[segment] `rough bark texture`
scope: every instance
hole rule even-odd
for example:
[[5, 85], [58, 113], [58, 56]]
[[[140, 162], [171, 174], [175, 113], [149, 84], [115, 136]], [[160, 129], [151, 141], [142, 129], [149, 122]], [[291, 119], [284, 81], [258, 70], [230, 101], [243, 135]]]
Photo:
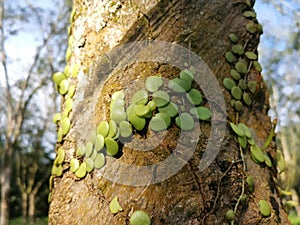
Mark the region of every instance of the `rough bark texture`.
[[9, 212], [9, 207], [8, 200], [10, 187], [10, 183], [11, 165], [4, 167], [2, 172], [1, 179], [1, 212], [0, 223], [5, 225], [8, 224]]
[[[276, 190], [272, 176], [276, 176], [276, 169], [254, 163], [248, 153], [245, 154], [246, 173], [244, 172], [239, 149], [232, 132], [228, 129], [222, 146], [217, 158], [205, 171], [199, 171], [197, 166], [205, 148], [211, 127], [209, 123], [201, 123], [201, 135], [194, 155], [178, 173], [163, 182], [140, 187], [128, 186], [113, 183], [101, 177], [96, 170], [81, 180], [77, 180], [74, 175], [67, 170], [69, 161], [73, 156], [77, 144], [87, 138], [80, 136], [82, 130], [86, 129], [88, 123], [96, 124], [108, 118], [109, 100], [108, 96], [117, 90], [124, 88], [137, 80], [160, 72], [163, 77], [171, 78], [177, 75], [179, 70], [171, 66], [157, 63], [140, 63], [136, 65], [129, 65], [121, 71], [111, 76], [109, 80], [102, 81], [103, 89], [96, 109], [86, 109], [84, 103], [88, 102], [95, 89], [89, 84], [84, 87], [78, 88], [74, 99], [76, 107], [71, 115], [72, 127], [68, 135], [58, 146], [63, 145], [67, 152], [64, 167], [67, 171], [60, 177], [54, 179], [54, 186], [52, 190], [49, 217], [49, 224], [129, 224], [129, 217], [133, 211], [141, 209], [149, 213], [152, 224], [227, 224], [225, 214], [228, 209], [233, 209], [242, 191], [243, 181], [250, 173], [255, 179], [255, 190], [251, 195], [245, 187], [248, 198], [247, 203], [238, 205], [235, 224], [289, 224]], [[249, 34], [244, 27], [248, 21], [242, 14], [248, 6], [240, 0], [222, 0], [208, 1], [204, 0], [160, 1], [151, 0], [145, 1], [121, 1], [119, 7], [112, 13], [100, 14], [103, 9], [98, 0], [91, 1], [75, 1], [74, 6], [78, 10], [71, 28], [75, 39], [73, 53], [70, 63], [80, 63], [82, 70], [91, 81], [98, 75], [97, 59], [119, 44], [149, 39], [174, 42], [192, 50], [205, 61], [217, 78], [221, 86], [224, 78], [228, 77], [230, 66], [226, 63], [224, 55], [231, 47], [228, 35], [233, 32], [239, 36], [251, 52], [258, 46], [259, 36]], [[245, 109], [239, 120], [253, 129], [257, 136], [257, 142], [264, 143], [271, 129], [270, 119], [267, 115], [268, 99], [265, 86], [261, 85], [252, 108]], [[123, 154], [118, 160], [130, 164], [141, 165], [157, 163], [170, 154], [177, 141], [179, 130], [175, 126], [170, 128], [168, 136], [159, 147], [150, 152], [138, 153], [127, 147], [122, 148]], [[264, 199], [271, 202], [272, 212], [270, 217], [262, 217], [258, 208], [258, 199]], [[114, 196], [119, 196], [119, 201], [124, 210], [114, 216], [109, 210], [108, 204]], [[230, 94], [224, 90], [227, 107], [228, 121], [235, 121], [236, 114], [230, 106]], [[257, 80], [261, 75], [254, 70], [250, 72], [249, 79]], [[274, 156], [275, 147], [273, 143], [268, 149], [270, 156]], [[87, 114], [93, 114], [94, 121], [86, 121]], [[84, 95], [86, 100], [79, 102], [78, 95]], [[187, 133], [187, 140], [194, 139]], [[110, 6], [111, 2], [103, 3]], [[187, 143], [180, 143], [184, 147]], [[107, 166], [111, 163], [108, 159]]]

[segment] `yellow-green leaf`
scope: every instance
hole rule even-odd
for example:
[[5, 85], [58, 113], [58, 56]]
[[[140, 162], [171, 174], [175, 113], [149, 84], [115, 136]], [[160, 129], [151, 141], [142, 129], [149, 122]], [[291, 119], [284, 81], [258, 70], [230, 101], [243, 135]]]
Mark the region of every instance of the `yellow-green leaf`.
[[117, 196], [113, 198], [109, 205], [109, 210], [110, 208], [111, 213], [115, 214], [118, 213], [118, 212], [123, 210], [118, 201], [118, 197]]
[[131, 215], [130, 220], [130, 225], [149, 225], [151, 224], [151, 220], [149, 216], [146, 212], [139, 210], [137, 211], [136, 211]]
[[264, 200], [259, 200], [259, 209], [261, 214], [265, 217], [267, 217], [271, 215], [271, 210], [270, 206], [268, 202]]

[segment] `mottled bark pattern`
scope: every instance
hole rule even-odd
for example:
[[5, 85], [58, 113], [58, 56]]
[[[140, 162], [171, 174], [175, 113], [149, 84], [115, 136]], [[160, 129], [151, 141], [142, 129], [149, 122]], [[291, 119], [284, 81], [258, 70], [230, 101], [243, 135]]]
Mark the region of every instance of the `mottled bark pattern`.
[[[261, 165], [255, 164], [247, 152], [245, 160], [247, 167], [246, 173], [243, 172], [239, 149], [232, 132], [228, 129], [224, 142], [216, 160], [205, 170], [200, 173], [197, 167], [206, 145], [210, 130], [210, 123], [202, 123], [201, 128], [201, 134], [196, 151], [192, 159], [175, 175], [163, 182], [142, 187], [135, 187], [116, 184], [99, 177], [96, 170], [81, 180], [77, 180], [67, 169], [62, 177], [56, 178], [50, 206], [49, 224], [129, 224], [129, 216], [136, 210], [148, 211], [153, 225], [166, 224], [227, 224], [225, 214], [228, 209], [233, 209], [242, 191], [242, 181], [250, 173], [255, 179], [255, 191], [251, 194], [245, 189], [248, 199], [246, 203], [238, 206], [235, 224], [288, 224], [287, 217], [282, 208], [272, 177], [276, 175], [276, 170]], [[118, 44], [150, 39], [175, 42], [190, 49], [201, 57], [215, 74], [221, 85], [224, 78], [228, 77], [230, 66], [226, 63], [224, 55], [232, 47], [228, 38], [229, 33], [236, 33], [244, 42], [248, 42], [248, 47], [251, 51], [258, 46], [259, 36], [251, 36], [246, 30], [247, 19], [241, 15], [247, 7], [242, 0], [217, 0], [211, 1], [203, 0], [153, 1], [122, 1], [117, 16], [111, 16], [108, 20], [106, 26], [97, 31], [92, 26], [88, 26], [86, 21], [97, 11], [92, 8], [96, 4], [96, 0], [83, 1], [76, 0], [74, 5], [78, 10], [75, 22], [72, 27], [75, 37], [75, 49], [70, 62], [80, 62], [86, 74], [92, 81], [97, 74], [97, 59]], [[153, 75], [159, 72], [166, 78], [177, 76], [179, 70], [170, 66], [156, 63], [141, 63], [137, 65], [130, 65], [107, 81], [103, 90], [103, 95], [99, 98], [97, 110], [93, 112], [95, 124], [108, 118], [109, 100], [109, 94], [121, 89], [141, 78]], [[255, 131], [259, 142], [263, 143], [267, 137], [271, 127], [270, 119], [267, 115], [268, 99], [265, 86], [261, 86], [254, 104], [240, 116], [240, 121], [245, 123]], [[174, 125], [170, 130], [168, 136], [161, 145], [152, 151], [144, 153], [137, 153], [128, 148], [123, 148], [123, 154], [119, 160], [137, 165], [154, 164], [168, 156], [177, 143], [178, 129]], [[73, 155], [77, 140], [83, 139], [74, 128], [73, 128], [63, 143], [68, 155], [66, 162]], [[84, 129], [85, 106], [81, 105], [71, 118], [73, 126], [77, 129]], [[258, 199], [265, 199], [272, 203], [272, 216], [264, 219], [259, 212], [258, 205]], [[115, 196], [119, 196], [119, 202], [125, 211], [114, 215], [109, 211], [108, 203]], [[228, 121], [234, 121], [236, 115], [230, 105], [230, 94], [224, 89], [228, 112]], [[251, 71], [250, 79], [256, 79], [261, 76], [255, 71]], [[274, 155], [275, 146], [268, 147], [271, 156]], [[91, 95], [86, 89], [80, 89], [87, 97]], [[79, 29], [84, 30], [79, 38], [76, 34]], [[117, 30], [120, 35], [113, 35]], [[97, 16], [93, 23], [97, 24]], [[79, 124], [79, 117], [83, 118]], [[93, 90], [89, 85], [89, 91]]]

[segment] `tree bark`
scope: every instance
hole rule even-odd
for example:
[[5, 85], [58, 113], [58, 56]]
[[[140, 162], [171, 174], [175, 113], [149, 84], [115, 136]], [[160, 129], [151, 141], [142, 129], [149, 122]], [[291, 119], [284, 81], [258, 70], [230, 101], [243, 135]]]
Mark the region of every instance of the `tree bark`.
[[[139, 82], [149, 76], [161, 73], [164, 78], [171, 79], [179, 75], [178, 69], [166, 63], [148, 62], [140, 62], [136, 64], [129, 64], [115, 72], [114, 70], [105, 80], [103, 69], [107, 59], [111, 59], [109, 53], [115, 47], [131, 42], [154, 40], [175, 43], [188, 49], [203, 59], [219, 82], [220, 87], [223, 87], [223, 79], [229, 76], [230, 66], [225, 59], [225, 53], [231, 50], [232, 45], [227, 37], [233, 32], [240, 38], [240, 42], [247, 47], [247, 51], [255, 52], [259, 41], [259, 35], [251, 35], [245, 28], [250, 19], [243, 17], [243, 11], [250, 10], [245, 1], [236, 0], [218, 0], [214, 1], [198, 0], [166, 1], [151, 0], [145, 1], [128, 1], [74, 1], [74, 7], [76, 11], [71, 28], [71, 34], [74, 39], [71, 56], [68, 62], [72, 67], [75, 63], [81, 65], [79, 76], [70, 80], [77, 85], [73, 110], [70, 115], [71, 129], [61, 142], [57, 142], [57, 148], [61, 147], [65, 148], [66, 156], [63, 165], [64, 171], [62, 175], [54, 178], [54, 186], [51, 192], [51, 201], [49, 215], [49, 224], [129, 224], [129, 218], [135, 210], [143, 210], [150, 215], [152, 224], [229, 224], [225, 217], [227, 210], [236, 208], [234, 223], [239, 224], [289, 224], [278, 195], [273, 177], [277, 177], [275, 165], [271, 168], [253, 162], [248, 151], [242, 152], [235, 140], [235, 136], [228, 126], [221, 146], [217, 156], [206, 168], [199, 170], [198, 166], [201, 162], [201, 157], [205, 157], [205, 151], [212, 127], [208, 122], [200, 122], [200, 134], [182, 132], [175, 126], [171, 126], [161, 144], [149, 152], [138, 152], [124, 145], [122, 149], [122, 155], [116, 159], [108, 157], [103, 172], [95, 170], [79, 180], [69, 170], [70, 160], [75, 157], [75, 152], [80, 143], [85, 143], [99, 122], [108, 119], [110, 96], [116, 91], [127, 88], [133, 91], [139, 86]], [[231, 97], [229, 92], [222, 88], [227, 110], [227, 122], [241, 122], [250, 127], [255, 134], [256, 142], [262, 145], [269, 135], [272, 125], [267, 115], [268, 103], [267, 91], [265, 85], [259, 85], [253, 104], [238, 115], [230, 105]], [[125, 179], [119, 176], [127, 171], [119, 166], [118, 162], [136, 166], [157, 164], [172, 154], [177, 145], [181, 146], [180, 151], [186, 151], [192, 144], [197, 139], [195, 151], [190, 159], [181, 158], [185, 165], [172, 176], [159, 182], [154, 182], [160, 177], [149, 178], [149, 184], [139, 185], [129, 185], [126, 180], [145, 181], [149, 177], [138, 177], [129, 173]], [[263, 217], [260, 213], [258, 201], [262, 199], [268, 201], [272, 211], [271, 216]], [[123, 211], [113, 215], [109, 209], [109, 203], [116, 195]], [[250, 193], [244, 180], [250, 175], [253, 177], [255, 182], [254, 192]], [[249, 75], [249, 80], [261, 80], [261, 74], [251, 68]], [[275, 147], [273, 141], [266, 150], [274, 163]], [[140, 143], [140, 147], [145, 149], [157, 140], [151, 139]], [[109, 167], [115, 170], [114, 182], [107, 178]], [[191, 62], [188, 58], [179, 58], [188, 68]], [[166, 173], [178, 165], [174, 163], [165, 167]], [[244, 192], [248, 200], [238, 204]], [[134, 136], [143, 140], [149, 133], [149, 129], [146, 134]], [[96, 98], [96, 108], [90, 105]], [[202, 80], [202, 84], [212, 82], [209, 80]], [[149, 51], [149, 56], [157, 53]], [[177, 140], [179, 136], [183, 137], [182, 141]], [[170, 48], [170, 59], [173, 52]], [[158, 174], [162, 171], [152, 171]], [[211, 136], [218, 135], [217, 131]], [[121, 54], [120, 58], [127, 56]], [[107, 54], [107, 58], [101, 58]]]
[[28, 220], [28, 212], [27, 214], [28, 210], [28, 193], [24, 192], [22, 194], [22, 215], [23, 225], [26, 225]]
[[11, 166], [7, 166], [5, 167], [4, 167], [1, 173], [1, 211], [0, 220], [0, 224], [6, 225], [8, 224], [9, 212], [9, 203], [8, 205], [9, 199], [10, 184], [11, 170]]
[[43, 182], [44, 181], [40, 181], [35, 184], [35, 186], [31, 192], [30, 191], [29, 198], [29, 204], [28, 213], [29, 223], [30, 225], [34, 225], [35, 219], [35, 210], [36, 212], [35, 207], [36, 209], [35, 204], [35, 202], [37, 194]]

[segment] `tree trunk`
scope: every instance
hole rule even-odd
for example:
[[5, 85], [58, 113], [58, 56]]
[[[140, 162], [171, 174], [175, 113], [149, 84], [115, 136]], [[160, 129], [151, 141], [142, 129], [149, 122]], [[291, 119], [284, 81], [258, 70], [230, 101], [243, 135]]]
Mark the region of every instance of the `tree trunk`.
[[[10, 139], [6, 137], [7, 142], [5, 144], [3, 157], [1, 160], [1, 177], [0, 181], [1, 195], [1, 203], [0, 220], [0, 224], [3, 225], [8, 225], [9, 219], [9, 197], [11, 185], [10, 181], [11, 179], [12, 169], [12, 165], [11, 161], [13, 153], [13, 145], [10, 141]], [[7, 129], [8, 130], [7, 134], [10, 134], [12, 124], [11, 122]], [[7, 136], [10, 137], [9, 135]]]
[[25, 192], [23, 192], [22, 195], [22, 210], [23, 224], [26, 225], [27, 223], [28, 215], [27, 211], [28, 213], [28, 194]]
[[29, 222], [30, 225], [34, 225], [35, 219], [35, 202], [37, 194], [41, 186], [44, 181], [39, 181], [41, 182], [37, 182], [35, 186], [31, 192], [30, 191], [29, 198], [29, 206], [28, 210]]
[[[256, 81], [255, 93], [252, 94], [253, 102], [238, 113], [230, 104], [232, 98], [229, 91], [223, 88], [223, 79], [230, 76], [230, 70], [235, 66], [225, 61], [225, 55], [233, 46], [228, 37], [232, 32], [239, 38], [238, 42], [246, 51], [255, 52], [259, 41], [259, 33], [246, 30], [247, 23], [256, 20], [243, 16], [243, 12], [253, 10], [248, 1], [234, 0], [207, 1], [203, 0], [162, 1], [154, 0], [134, 1], [75, 1], [72, 19], [70, 49], [72, 53], [67, 59], [71, 69], [76, 64], [81, 65], [79, 75], [68, 78], [71, 83], [77, 85], [72, 112], [68, 115], [71, 121], [71, 129], [57, 144], [57, 149], [62, 147], [66, 154], [63, 164], [58, 164], [59, 156], [55, 161], [54, 169], [63, 165], [63, 173], [52, 171], [54, 186], [51, 192], [51, 201], [49, 215], [49, 224], [129, 224], [129, 219], [135, 210], [144, 210], [151, 218], [151, 224], [289, 224], [278, 195], [273, 177], [276, 177], [275, 148], [273, 141], [267, 148], [266, 152], [272, 160], [272, 168], [267, 167], [264, 163], [255, 163], [250, 155], [249, 145], [243, 149], [237, 142], [235, 133], [230, 129], [229, 122], [246, 124], [251, 129], [257, 145], [263, 146], [273, 126], [267, 114], [268, 98], [265, 85], [260, 85], [261, 75], [250, 63], [244, 78], [248, 81]], [[203, 90], [205, 107], [209, 107], [213, 115], [211, 121], [200, 121], [191, 132], [181, 131], [173, 121], [167, 131], [155, 133], [149, 129], [134, 133], [131, 141], [120, 143], [121, 153], [114, 157], [106, 156], [106, 163], [102, 170], [95, 169], [81, 179], [69, 170], [71, 159], [78, 158], [81, 163], [84, 159], [75, 154], [78, 147], [92, 139], [98, 124], [104, 120], [109, 120], [110, 99], [113, 93], [124, 89], [127, 96], [132, 96], [141, 86], [146, 78], [159, 73], [166, 81], [178, 77], [181, 69], [195, 67], [195, 88]], [[118, 201], [122, 208], [121, 212], [114, 214], [109, 210], [109, 203], [114, 197], [118, 197]], [[271, 214], [263, 216], [260, 207], [260, 200], [265, 200], [271, 209]], [[245, 179], [251, 175], [254, 179], [254, 190], [247, 186]], [[227, 213], [232, 209], [235, 213], [235, 218], [230, 222]], [[156, 42], [139, 42], [137, 41], [156, 40]], [[136, 42], [131, 45], [124, 45], [131, 42]], [[63, 95], [64, 101], [69, 96]], [[199, 61], [198, 55], [204, 61]], [[186, 105], [181, 105], [181, 111]], [[113, 50], [117, 46], [123, 47]]]
[[[9, 213], [9, 198], [10, 184], [11, 170], [11, 166], [6, 166], [2, 168], [1, 175], [1, 205], [0, 224], [7, 225], [8, 225]], [[7, 164], [9, 164], [8, 162]]]

